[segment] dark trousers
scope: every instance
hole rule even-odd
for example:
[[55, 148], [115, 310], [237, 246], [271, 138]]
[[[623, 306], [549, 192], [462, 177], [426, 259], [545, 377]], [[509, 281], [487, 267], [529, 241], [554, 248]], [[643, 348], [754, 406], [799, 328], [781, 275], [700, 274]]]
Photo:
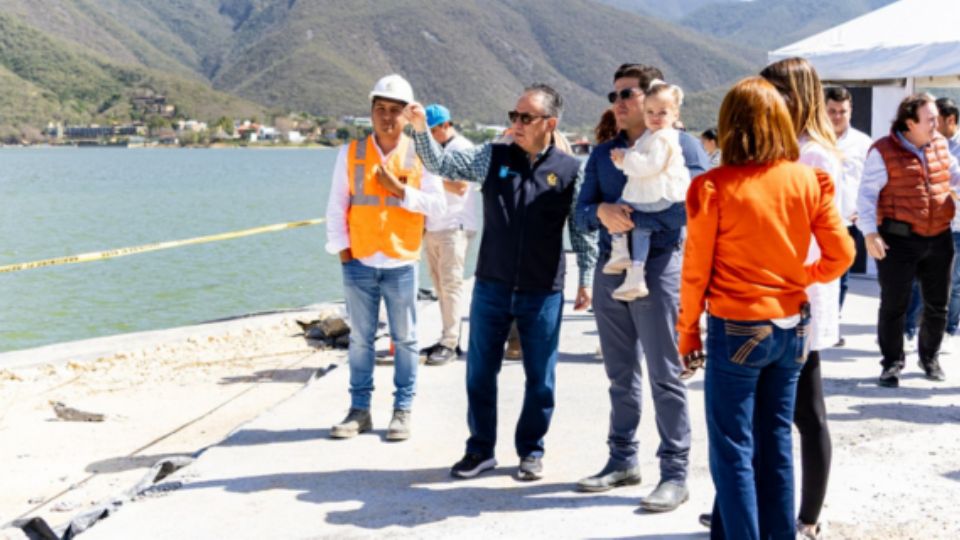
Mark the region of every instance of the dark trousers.
[[[850, 273], [856, 265], [856, 259], [853, 265], [853, 267], [843, 274], [840, 279], [840, 292], [839, 305], [841, 310], [842, 310], [848, 290], [849, 275]], [[848, 232], [857, 244], [859, 249], [859, 244], [863, 243], [862, 235], [856, 226], [852, 225], [847, 228]]]
[[818, 523], [820, 514], [825, 499], [832, 458], [832, 446], [828, 425], [822, 384], [819, 351], [811, 351], [801, 370], [797, 386], [797, 394], [794, 415], [794, 422], [800, 435], [802, 475], [801, 501], [798, 519], [805, 524], [812, 525]]
[[494, 455], [497, 430], [497, 378], [502, 364], [504, 345], [512, 324], [515, 320], [520, 339], [526, 383], [522, 411], [516, 428], [515, 443], [518, 455], [522, 458], [531, 455], [542, 456], [544, 451], [543, 438], [547, 432], [554, 408], [555, 378], [563, 300], [562, 292], [520, 292], [503, 283], [477, 279], [474, 286], [470, 312], [469, 348], [467, 358], [468, 421], [470, 436], [467, 442], [467, 452], [479, 454], [486, 458]]
[[878, 277], [880, 288], [880, 306], [878, 318], [878, 339], [884, 368], [896, 365], [904, 367], [904, 324], [914, 278], [919, 280], [923, 302], [923, 313], [918, 343], [918, 350], [921, 361], [928, 362], [937, 357], [946, 326], [948, 300], [954, 252], [954, 246], [950, 230], [933, 237], [924, 237], [912, 234], [908, 238], [880, 233], [889, 248], [884, 259], [877, 261]]

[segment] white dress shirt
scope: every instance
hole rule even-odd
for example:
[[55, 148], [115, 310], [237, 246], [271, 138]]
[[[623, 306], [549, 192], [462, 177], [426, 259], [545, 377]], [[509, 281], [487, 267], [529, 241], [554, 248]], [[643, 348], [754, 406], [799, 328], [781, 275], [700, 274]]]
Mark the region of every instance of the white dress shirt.
[[[474, 182], [470, 182], [467, 192], [462, 196], [444, 190], [445, 194], [447, 209], [443, 214], [427, 214], [426, 229], [431, 232], [455, 229], [462, 229], [475, 232], [480, 228], [482, 208], [482, 203], [480, 193], [481, 184]], [[466, 150], [475, 147], [468, 139], [458, 134], [453, 137], [444, 147], [444, 154], [456, 151]]]
[[[340, 147], [334, 169], [326, 212], [327, 241], [325, 247], [328, 253], [336, 254], [351, 246], [347, 220], [347, 212], [350, 201], [350, 194], [347, 173], [347, 155], [350, 145], [346, 144]], [[407, 185], [400, 207], [409, 211], [429, 215], [440, 215], [446, 210], [444, 191], [441, 179], [424, 168], [419, 190]], [[416, 263], [416, 261], [392, 258], [381, 252], [377, 252], [372, 255], [359, 259], [362, 264], [376, 268], [395, 268]], [[405, 161], [409, 163], [416, 159], [415, 147], [412, 140], [408, 146], [408, 155]], [[384, 156], [374, 136], [374, 146], [383, 164], [393, 152]]]
[[864, 133], [852, 127], [848, 128], [838, 139], [838, 146], [844, 157], [844, 181], [841, 187], [843, 192], [840, 198], [842, 205], [840, 209], [842, 219], [845, 225], [850, 226], [851, 222], [850, 218], [857, 214], [856, 200], [867, 154], [873, 143], [872, 139]]

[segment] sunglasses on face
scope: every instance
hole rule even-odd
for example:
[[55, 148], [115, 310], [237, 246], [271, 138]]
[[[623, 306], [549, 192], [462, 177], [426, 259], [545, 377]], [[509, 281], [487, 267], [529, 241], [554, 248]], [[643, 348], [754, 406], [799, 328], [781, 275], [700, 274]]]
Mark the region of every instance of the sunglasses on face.
[[625, 100], [635, 96], [639, 92], [639, 88], [626, 88], [619, 91], [612, 91], [607, 95], [608, 101], [612, 104], [616, 103], [617, 99]]
[[539, 119], [546, 119], [552, 117], [549, 115], [534, 115], [527, 113], [520, 113], [514, 110], [508, 112], [508, 117], [511, 124], [518, 122], [524, 125], [529, 125]]

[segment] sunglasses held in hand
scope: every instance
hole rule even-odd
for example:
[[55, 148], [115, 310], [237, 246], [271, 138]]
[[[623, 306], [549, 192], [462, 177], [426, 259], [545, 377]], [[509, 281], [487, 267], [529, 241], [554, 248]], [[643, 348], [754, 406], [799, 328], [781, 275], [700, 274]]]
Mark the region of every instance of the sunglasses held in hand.
[[686, 380], [694, 376], [697, 370], [704, 367], [706, 356], [702, 351], [695, 351], [686, 355], [682, 359], [682, 361], [684, 368], [679, 377], [682, 380]]

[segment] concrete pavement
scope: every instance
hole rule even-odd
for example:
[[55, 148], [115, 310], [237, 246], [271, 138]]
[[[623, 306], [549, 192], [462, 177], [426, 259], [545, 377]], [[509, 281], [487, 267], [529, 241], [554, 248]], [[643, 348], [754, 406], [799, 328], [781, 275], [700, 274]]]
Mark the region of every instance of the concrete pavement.
[[[606, 462], [606, 435], [609, 406], [602, 362], [595, 358], [598, 342], [592, 314], [571, 312], [573, 293], [568, 290], [558, 373], [557, 409], [546, 443], [544, 480], [524, 484], [513, 479], [518, 459], [513, 448], [513, 430], [522, 403], [523, 375], [520, 363], [505, 362], [500, 379], [499, 468], [471, 480], [454, 480], [448, 469], [462, 455], [467, 434], [464, 360], [439, 367], [421, 366], [418, 392], [413, 409], [413, 438], [403, 443], [387, 443], [383, 437], [391, 413], [392, 367], [378, 367], [373, 405], [374, 431], [351, 440], [330, 440], [329, 429], [348, 409], [348, 372], [343, 351], [327, 353], [317, 360], [318, 367], [334, 362], [340, 366], [206, 450], [195, 463], [163, 481], [172, 490], [138, 500], [83, 534], [87, 539], [460, 537], [707, 539], [696, 515], [710, 508], [713, 492], [706, 460], [707, 447], [703, 410], [702, 374], [689, 383], [693, 438], [689, 502], [668, 515], [638, 512], [637, 502], [657, 484], [656, 430], [646, 385], [644, 414], [640, 432], [643, 484], [600, 494], [578, 494], [572, 489], [579, 478], [597, 471]], [[960, 370], [948, 355], [943, 361], [949, 381], [937, 384], [918, 377], [914, 356], [900, 389], [882, 389], [873, 384], [879, 372], [874, 335], [876, 283], [854, 279], [842, 327], [848, 346], [825, 354], [824, 377], [834, 441], [834, 469], [824, 517], [834, 538], [957, 538], [960, 526], [952, 501], [960, 500], [960, 408], [955, 406]], [[422, 314], [425, 345], [437, 333], [439, 317], [434, 306]]]

